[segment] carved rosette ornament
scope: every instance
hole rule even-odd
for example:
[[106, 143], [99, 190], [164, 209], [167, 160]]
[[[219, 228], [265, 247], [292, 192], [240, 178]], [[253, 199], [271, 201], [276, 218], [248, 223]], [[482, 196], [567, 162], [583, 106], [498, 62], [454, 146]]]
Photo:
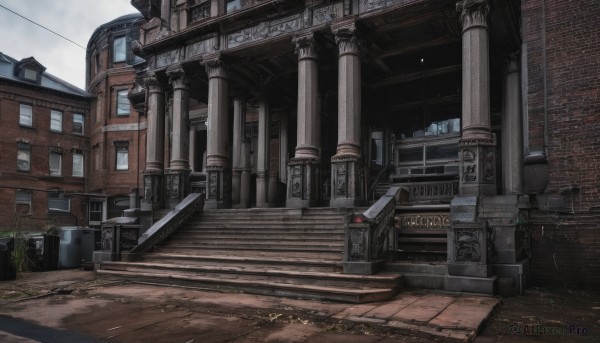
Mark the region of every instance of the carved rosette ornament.
[[464, 0], [456, 3], [456, 9], [460, 16], [461, 21], [463, 28], [463, 32], [469, 29], [474, 27], [478, 27], [487, 28], [487, 17], [491, 9], [490, 5], [489, 0]]

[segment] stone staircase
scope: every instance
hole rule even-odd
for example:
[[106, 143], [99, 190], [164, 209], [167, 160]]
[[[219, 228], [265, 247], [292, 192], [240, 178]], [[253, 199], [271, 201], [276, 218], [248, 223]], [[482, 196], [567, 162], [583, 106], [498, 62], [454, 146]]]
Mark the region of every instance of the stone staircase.
[[349, 214], [348, 209], [318, 209], [263, 209], [207, 210], [191, 219], [165, 241], [154, 247], [152, 252], [143, 254], [139, 262], [102, 262], [97, 268], [97, 276], [116, 278], [138, 282], [230, 291], [240, 291], [249, 293], [329, 300], [356, 303], [386, 300], [392, 297], [401, 287], [401, 276], [395, 272], [375, 275], [341, 274], [343, 258], [346, 220]]

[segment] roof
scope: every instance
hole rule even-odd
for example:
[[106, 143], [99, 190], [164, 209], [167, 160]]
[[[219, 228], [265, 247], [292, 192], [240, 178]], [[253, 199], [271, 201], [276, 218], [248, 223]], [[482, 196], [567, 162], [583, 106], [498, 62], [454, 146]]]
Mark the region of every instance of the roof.
[[[1, 52], [0, 53], [0, 80], [7, 80], [24, 85], [34, 86], [72, 95], [84, 97], [90, 97], [91, 95], [85, 91], [49, 73], [45, 72], [45, 68], [38, 62], [33, 57], [25, 58], [19, 61]], [[38, 66], [35, 69], [41, 72], [41, 79], [39, 83], [28, 81], [17, 76], [16, 69], [25, 64]]]
[[90, 38], [88, 42], [87, 49], [89, 51], [91, 46], [96, 39], [96, 37], [106, 30], [108, 30], [114, 27], [125, 24], [133, 23], [138, 20], [145, 18], [139, 13], [132, 13], [125, 15], [121, 16], [102, 25], [95, 29]]

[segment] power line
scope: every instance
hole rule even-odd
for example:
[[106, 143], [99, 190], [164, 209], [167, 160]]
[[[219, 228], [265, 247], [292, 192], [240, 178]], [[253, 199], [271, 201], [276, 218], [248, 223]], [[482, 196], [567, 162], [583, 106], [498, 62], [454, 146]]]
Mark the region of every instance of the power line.
[[10, 12], [34, 24], [58, 36], [72, 43], [85, 50], [86, 50], [86, 48], [70, 39], [46, 27], [30, 19], [29, 19], [22, 15], [0, 4], [0, 8], [1, 7]]

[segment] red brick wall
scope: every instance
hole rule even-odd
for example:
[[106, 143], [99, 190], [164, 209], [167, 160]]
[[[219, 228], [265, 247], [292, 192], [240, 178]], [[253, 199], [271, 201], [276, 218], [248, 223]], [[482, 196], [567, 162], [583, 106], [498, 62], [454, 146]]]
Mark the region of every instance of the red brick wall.
[[[600, 2], [593, 0], [563, 1], [522, 0], [522, 8], [524, 43], [526, 43], [528, 83], [527, 99], [528, 103], [529, 145], [531, 151], [544, 149], [544, 111], [547, 116], [547, 150], [549, 173], [549, 185], [544, 193], [557, 195], [571, 185], [577, 188], [573, 194], [565, 194], [566, 205], [564, 214], [537, 211], [532, 218], [534, 236], [533, 243], [532, 275], [534, 284], [572, 285], [598, 287], [600, 282], [600, 217], [595, 211], [600, 208], [600, 76], [600, 24]], [[546, 99], [544, 95], [544, 72], [546, 81]], [[541, 11], [545, 4], [545, 16]]]

